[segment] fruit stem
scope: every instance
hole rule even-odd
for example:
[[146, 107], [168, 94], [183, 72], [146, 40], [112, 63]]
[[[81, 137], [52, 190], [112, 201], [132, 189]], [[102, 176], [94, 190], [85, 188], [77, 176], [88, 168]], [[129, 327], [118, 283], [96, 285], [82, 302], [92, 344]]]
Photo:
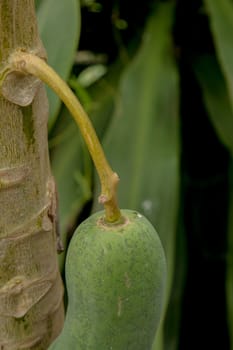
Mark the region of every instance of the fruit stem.
[[91, 121], [81, 105], [77, 98], [67, 84], [60, 77], [45, 61], [34, 54], [20, 51], [15, 51], [10, 57], [6, 75], [9, 71], [9, 67], [11, 71], [17, 71], [26, 74], [30, 74], [38, 78], [49, 86], [53, 90], [54, 90], [67, 107], [78, 126], [84, 139], [94, 163], [101, 183], [101, 194], [99, 197], [99, 202], [105, 206], [105, 221], [112, 223], [118, 221], [121, 217], [121, 213], [117, 203], [117, 185], [119, 181], [119, 177], [111, 168], [105, 156], [104, 152]]

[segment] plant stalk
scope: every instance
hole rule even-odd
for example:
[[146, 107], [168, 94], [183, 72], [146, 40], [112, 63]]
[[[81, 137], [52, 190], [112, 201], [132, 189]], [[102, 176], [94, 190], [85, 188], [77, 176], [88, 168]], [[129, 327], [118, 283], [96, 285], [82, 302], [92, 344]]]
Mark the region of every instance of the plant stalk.
[[[4, 82], [4, 88], [0, 90], [0, 216], [0, 350], [45, 350], [60, 333], [64, 322], [63, 285], [57, 261], [56, 210], [56, 198], [55, 185], [51, 172], [49, 158], [47, 134], [48, 104], [44, 86], [39, 80], [32, 76], [27, 76], [13, 73], [6, 75]], [[4, 71], [11, 54], [17, 50], [32, 51], [41, 57], [45, 57], [46, 53], [39, 37], [35, 11], [34, 0], [0, 0], [0, 71]]]
[[60, 77], [44, 60], [33, 54], [20, 51], [16, 51], [10, 56], [8, 71], [17, 71], [26, 74], [30, 74], [40, 79], [56, 92], [67, 107], [79, 127], [94, 163], [101, 182], [101, 194], [98, 201], [105, 206], [105, 220], [110, 223], [116, 222], [121, 218], [121, 213], [117, 203], [117, 185], [119, 181], [119, 177], [111, 168], [106, 158], [101, 145], [95, 131], [89, 118], [76, 97], [69, 87]]

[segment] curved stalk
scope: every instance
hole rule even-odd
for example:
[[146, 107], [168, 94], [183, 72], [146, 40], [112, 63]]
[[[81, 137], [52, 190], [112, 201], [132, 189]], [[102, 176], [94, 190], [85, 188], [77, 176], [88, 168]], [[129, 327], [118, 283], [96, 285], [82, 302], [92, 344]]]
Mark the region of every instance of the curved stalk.
[[117, 203], [116, 192], [119, 179], [118, 175], [112, 170], [106, 158], [101, 145], [95, 131], [89, 118], [76, 97], [69, 87], [60, 77], [44, 60], [33, 54], [20, 51], [15, 51], [10, 57], [9, 64], [7, 68], [7, 74], [10, 68], [11, 72], [17, 71], [26, 74], [30, 74], [38, 78], [48, 85], [51, 89], [55, 91], [67, 107], [77, 124], [79, 128], [87, 146], [94, 163], [101, 182], [101, 194], [99, 197], [99, 202], [103, 204], [105, 208], [105, 220], [112, 223], [117, 221], [121, 218], [121, 213]]

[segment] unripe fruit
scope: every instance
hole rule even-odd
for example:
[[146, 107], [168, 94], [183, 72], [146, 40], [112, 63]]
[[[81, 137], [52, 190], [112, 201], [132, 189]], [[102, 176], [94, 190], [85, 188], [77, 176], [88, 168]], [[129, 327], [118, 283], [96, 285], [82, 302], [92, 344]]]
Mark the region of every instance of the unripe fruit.
[[160, 318], [165, 287], [166, 266], [164, 252], [159, 238], [154, 228], [145, 217], [135, 211], [127, 210], [122, 210], [122, 222], [117, 224], [109, 224], [104, 221], [104, 212], [99, 212], [91, 216], [79, 226], [71, 240], [66, 261], [66, 278], [68, 293], [68, 306], [64, 329], [50, 349], [69, 350], [150, 350]]

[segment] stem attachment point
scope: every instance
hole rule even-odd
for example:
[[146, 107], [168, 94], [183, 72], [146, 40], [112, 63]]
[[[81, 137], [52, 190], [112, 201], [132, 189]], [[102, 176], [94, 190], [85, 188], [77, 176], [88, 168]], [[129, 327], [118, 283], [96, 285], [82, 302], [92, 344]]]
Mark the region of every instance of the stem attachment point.
[[98, 201], [105, 206], [105, 220], [110, 223], [113, 223], [117, 221], [121, 218], [121, 213], [117, 203], [117, 187], [119, 180], [118, 176], [111, 168], [106, 158], [99, 140], [88, 116], [79, 102], [77, 98], [66, 83], [59, 76], [45, 61], [34, 54], [25, 52], [18, 50], [11, 55], [7, 64], [0, 74], [0, 81], [4, 81], [8, 74], [14, 72], [19, 72], [28, 75], [35, 76], [45, 83], [53, 90], [54, 90], [67, 107], [78, 126], [90, 153], [100, 179], [101, 187], [101, 194]]

